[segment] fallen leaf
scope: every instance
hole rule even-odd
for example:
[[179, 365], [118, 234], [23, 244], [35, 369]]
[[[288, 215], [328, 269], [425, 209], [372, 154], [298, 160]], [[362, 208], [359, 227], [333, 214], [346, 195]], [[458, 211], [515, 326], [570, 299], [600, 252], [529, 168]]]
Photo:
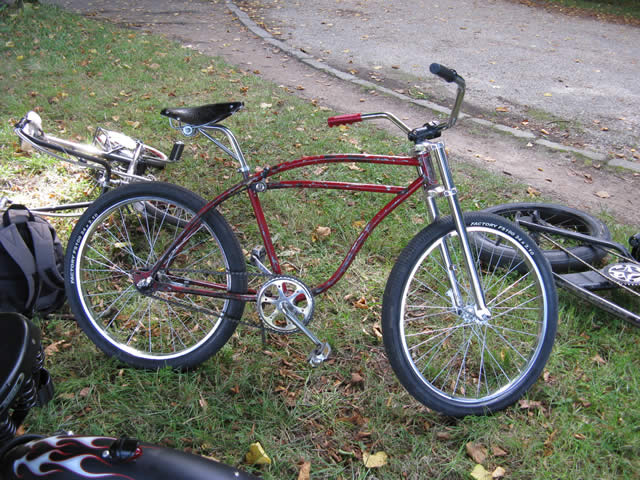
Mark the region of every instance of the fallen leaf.
[[79, 392], [79, 396], [83, 398], [87, 397], [89, 395], [90, 391], [90, 387], [85, 387]]
[[475, 479], [478, 480], [492, 480], [492, 476], [491, 475], [482, 465], [478, 464], [477, 464], [472, 471], [470, 475]]
[[367, 304], [366, 299], [363, 295], [362, 297], [355, 302], [354, 301], [354, 305], [356, 308], [363, 309], [367, 309], [369, 308]]
[[509, 112], [509, 109], [510, 108], [501, 106], [502, 107], [497, 107], [495, 108], [496, 112]]
[[539, 401], [531, 401], [527, 399], [521, 399], [520, 401], [519, 399], [519, 404], [522, 409], [529, 409], [538, 408], [542, 406], [542, 403]]
[[309, 480], [310, 478], [310, 469], [311, 465], [310, 462], [304, 461], [301, 466], [299, 471], [298, 480]]
[[383, 450], [374, 454], [369, 454], [365, 452], [363, 454], [363, 462], [366, 468], [379, 468], [387, 464], [388, 456]]
[[527, 189], [527, 193], [532, 197], [540, 196], [541, 192], [530, 186]]
[[271, 465], [271, 460], [268, 456], [259, 442], [257, 442], [250, 445], [249, 450], [246, 455], [245, 458], [246, 463], [253, 465], [257, 464], [259, 465], [264, 464]]
[[483, 445], [471, 442], [466, 444], [466, 449], [467, 453], [472, 459], [475, 463], [481, 464], [485, 462], [487, 455], [487, 449]]
[[200, 395], [199, 402], [200, 407], [205, 411], [206, 411], [208, 407], [208, 403], [201, 393]]
[[363, 229], [366, 224], [366, 222], [362, 220], [357, 220], [352, 223], [352, 226], [357, 229]]
[[506, 456], [507, 454], [507, 452], [505, 450], [498, 446], [492, 446], [492, 455], [497, 457], [502, 456]]
[[610, 198], [610, 194], [608, 192], [604, 191], [599, 191], [595, 193], [595, 195], [601, 198]]
[[381, 327], [380, 325], [376, 323], [376, 324], [373, 325], [372, 330], [374, 334], [378, 339], [382, 339], [383, 337]]
[[265, 102], [261, 103], [260, 104], [260, 108], [264, 109], [271, 108], [272, 106], [272, 104], [268, 103], [263, 103]]
[[592, 359], [592, 361], [601, 365], [603, 365], [607, 363], [605, 359], [604, 359], [598, 354], [596, 354]]
[[64, 341], [65, 340], [60, 340], [49, 345], [45, 348], [44, 352], [47, 357], [54, 353], [60, 352], [59, 351], [58, 345], [59, 347]]
[[318, 226], [315, 231], [316, 234], [320, 237], [328, 237], [331, 233], [331, 228], [329, 227], [322, 226]]
[[493, 479], [500, 478], [504, 477], [506, 474], [506, 470], [502, 467], [496, 467], [496, 469], [492, 472], [491, 476]]

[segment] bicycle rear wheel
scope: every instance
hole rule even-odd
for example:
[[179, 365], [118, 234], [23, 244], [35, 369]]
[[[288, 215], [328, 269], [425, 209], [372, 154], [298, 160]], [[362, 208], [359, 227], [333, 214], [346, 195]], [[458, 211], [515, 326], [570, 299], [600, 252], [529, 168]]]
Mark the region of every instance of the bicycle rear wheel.
[[[80, 218], [70, 237], [65, 262], [65, 283], [70, 306], [80, 326], [94, 343], [106, 353], [132, 366], [143, 368], [157, 368], [161, 367], [188, 368], [198, 365], [219, 350], [233, 333], [244, 309], [244, 302], [240, 301], [137, 288], [133, 280], [133, 272], [150, 267], [181, 232], [182, 228], [206, 203], [202, 198], [184, 188], [160, 182], [143, 182], [120, 187], [98, 198]], [[171, 274], [190, 279], [192, 284], [200, 281], [218, 284], [220, 289], [243, 294], [246, 290], [246, 268], [243, 254], [235, 236], [222, 216], [214, 209], [202, 217], [200, 228], [187, 242], [173, 261], [169, 271], [158, 272], [166, 278]], [[147, 208], [153, 208], [153, 214], [148, 214]]]
[[[451, 218], [441, 219], [421, 231], [403, 251], [389, 276], [383, 299], [382, 325], [385, 348], [395, 374], [409, 393], [422, 403], [444, 414], [455, 416], [490, 413], [507, 407], [521, 397], [540, 375], [552, 349], [557, 324], [557, 301], [551, 270], [538, 248], [522, 231], [502, 218], [494, 215], [474, 213], [464, 216], [469, 238], [473, 261], [478, 272], [490, 318], [479, 318], [459, 238]], [[474, 241], [480, 235], [507, 245], [513, 250], [512, 260], [507, 264], [503, 262], [484, 263], [483, 250], [487, 244]], [[445, 265], [443, 249], [450, 255], [451, 265]]]
[[[573, 232], [581, 233], [603, 240], [611, 240], [611, 235], [609, 229], [601, 220], [585, 212], [561, 205], [540, 203], [513, 203], [493, 206], [482, 211], [496, 214], [506, 218], [519, 225], [522, 220], [541, 225], [561, 228]], [[596, 247], [584, 242], [569, 239], [559, 234], [532, 231], [523, 227], [540, 247], [551, 266], [553, 271], [557, 273], [566, 273], [570, 271], [583, 271], [588, 268], [583, 262], [589, 265], [594, 265], [601, 261], [606, 255], [606, 251], [602, 248]], [[513, 254], [507, 245], [495, 244], [490, 246], [492, 251], [506, 262], [511, 260]], [[561, 250], [543, 237], [547, 236], [567, 249], [570, 253]], [[484, 241], [481, 237], [477, 241]]]

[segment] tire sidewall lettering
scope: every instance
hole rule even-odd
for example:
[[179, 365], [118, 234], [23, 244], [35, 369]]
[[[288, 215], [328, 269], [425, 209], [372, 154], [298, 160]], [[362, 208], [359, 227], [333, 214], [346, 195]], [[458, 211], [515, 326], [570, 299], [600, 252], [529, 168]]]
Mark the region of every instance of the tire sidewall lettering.
[[75, 285], [75, 276], [74, 274], [76, 267], [77, 256], [80, 245], [89, 227], [98, 216], [99, 212], [97, 212], [77, 225], [76, 228], [81, 226], [81, 228], [76, 235], [75, 228], [72, 234], [73, 238], [75, 234], [75, 242], [73, 243], [69, 262], [69, 273], [66, 277], [70, 285]]
[[478, 227], [493, 228], [502, 232], [516, 240], [524, 247], [532, 257], [535, 256], [535, 251], [531, 247], [530, 243], [518, 233], [511, 229], [505, 226], [494, 223], [491, 223], [483, 221], [472, 221], [469, 223], [469, 227]]

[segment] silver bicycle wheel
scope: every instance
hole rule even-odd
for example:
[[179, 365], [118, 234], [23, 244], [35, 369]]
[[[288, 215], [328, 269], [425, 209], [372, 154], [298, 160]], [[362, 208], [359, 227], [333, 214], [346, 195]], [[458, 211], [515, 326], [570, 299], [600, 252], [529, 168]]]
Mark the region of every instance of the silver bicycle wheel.
[[[478, 315], [458, 235], [451, 219], [445, 219], [429, 226], [414, 238], [402, 253], [389, 277], [383, 300], [383, 336], [387, 353], [394, 371], [409, 393], [426, 405], [448, 415], [482, 414], [502, 409], [516, 401], [537, 379], [548, 359], [554, 340], [557, 317], [556, 294], [549, 265], [534, 243], [521, 231], [500, 217], [486, 214], [470, 214], [465, 216], [473, 257], [490, 314], [486, 319]], [[487, 243], [474, 241], [480, 236], [508, 245], [513, 257], [508, 265], [491, 256], [486, 263], [482, 248]], [[447, 251], [451, 261], [448, 267], [444, 261], [443, 248]]]
[[[197, 365], [221, 348], [233, 332], [244, 307], [245, 302], [165, 291], [159, 288], [136, 285], [135, 274], [149, 268], [182, 231], [180, 224], [186, 224], [205, 203], [203, 199], [185, 189], [169, 184], [144, 182], [118, 188], [97, 199], [80, 219], [70, 237], [65, 264], [65, 278], [68, 300], [79, 324], [92, 341], [105, 352], [133, 366], [145, 368], [171, 367], [188, 368]], [[211, 210], [202, 220], [197, 232], [186, 242], [167, 270], [159, 272], [157, 278], [183, 286], [193, 286], [202, 281], [217, 285], [220, 291], [244, 292], [246, 288], [245, 261], [236, 239], [222, 215]], [[153, 216], [145, 212], [149, 206], [153, 207]]]

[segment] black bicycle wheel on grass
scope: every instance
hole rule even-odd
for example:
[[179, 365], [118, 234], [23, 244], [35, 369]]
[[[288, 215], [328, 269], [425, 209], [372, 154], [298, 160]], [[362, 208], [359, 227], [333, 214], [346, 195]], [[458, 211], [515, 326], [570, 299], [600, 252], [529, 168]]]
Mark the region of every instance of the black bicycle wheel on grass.
[[[70, 237], [65, 260], [65, 284], [70, 306], [80, 326], [94, 343], [107, 354], [135, 367], [156, 369], [166, 366], [185, 369], [196, 366], [218, 351], [232, 335], [243, 312], [244, 301], [191, 295], [146, 288], [134, 283], [134, 273], [143, 271], [151, 266], [182, 231], [182, 227], [206, 204], [205, 200], [184, 188], [160, 182], [141, 182], [120, 187], [99, 197], [80, 218]], [[212, 210], [202, 217], [200, 226], [184, 245], [167, 270], [159, 272], [159, 277], [186, 285], [185, 278], [196, 284], [202, 282], [214, 283], [223, 291], [246, 293], [247, 284], [245, 260], [238, 242], [229, 225], [217, 211]], [[152, 206], [154, 215], [148, 214], [147, 209]]]
[[[489, 315], [477, 311], [459, 237], [451, 217], [439, 220], [421, 231], [402, 252], [389, 276], [383, 298], [382, 326], [385, 349], [396, 376], [413, 397], [436, 411], [453, 416], [495, 412], [516, 402], [539, 377], [549, 357], [554, 341], [557, 322], [557, 300], [551, 269], [538, 248], [522, 231], [500, 216], [476, 212], [463, 216], [469, 236], [472, 258], [478, 273]], [[487, 265], [483, 262], [484, 250], [488, 244], [473, 241], [480, 235], [510, 247], [513, 252], [512, 261]]]
[[[508, 219], [522, 227], [534, 240], [540, 247], [551, 266], [553, 271], [557, 273], [566, 273], [570, 271], [583, 271], [587, 269], [583, 262], [594, 266], [606, 256], [606, 252], [603, 248], [594, 246], [556, 234], [530, 230], [520, 224], [522, 220], [545, 226], [550, 226], [584, 234], [603, 240], [611, 240], [611, 235], [609, 229], [601, 220], [585, 212], [561, 205], [545, 203], [513, 203], [499, 205], [487, 208], [482, 211], [499, 215]], [[491, 248], [496, 256], [509, 262], [513, 254], [509, 246], [500, 244], [486, 245]], [[544, 234], [567, 249], [570, 254], [558, 248], [543, 237]], [[481, 237], [477, 241], [484, 241]]]

